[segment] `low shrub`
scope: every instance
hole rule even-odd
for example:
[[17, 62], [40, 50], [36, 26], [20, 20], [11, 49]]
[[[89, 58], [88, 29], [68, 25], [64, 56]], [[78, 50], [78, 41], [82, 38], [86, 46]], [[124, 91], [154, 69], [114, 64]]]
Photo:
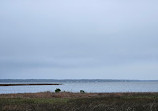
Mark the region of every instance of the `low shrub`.
[[55, 93], [59, 93], [61, 90], [58, 88], [56, 88]]
[[80, 93], [85, 93], [85, 91], [84, 90], [80, 90]]

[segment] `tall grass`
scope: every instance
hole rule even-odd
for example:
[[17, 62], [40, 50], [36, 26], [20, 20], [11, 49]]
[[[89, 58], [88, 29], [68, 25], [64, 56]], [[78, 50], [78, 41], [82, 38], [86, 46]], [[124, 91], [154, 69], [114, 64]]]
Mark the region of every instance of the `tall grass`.
[[86, 93], [82, 94], [78, 93], [57, 93], [45, 92], [43, 93], [32, 93], [28, 94], [0, 95], [0, 111], [158, 111], [158, 93]]

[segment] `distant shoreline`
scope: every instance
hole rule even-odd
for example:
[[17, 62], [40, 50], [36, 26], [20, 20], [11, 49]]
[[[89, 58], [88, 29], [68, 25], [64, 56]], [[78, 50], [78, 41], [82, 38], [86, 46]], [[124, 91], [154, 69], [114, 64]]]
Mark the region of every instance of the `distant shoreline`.
[[91, 82], [158, 82], [158, 80], [134, 80], [130, 79], [132, 80], [128, 79], [0, 79], [0, 83], [4, 83], [15, 82], [52, 82], [56, 83], [65, 82], [88, 82], [86, 81]]
[[0, 86], [24, 86], [37, 85], [63, 85], [61, 84], [0, 84]]

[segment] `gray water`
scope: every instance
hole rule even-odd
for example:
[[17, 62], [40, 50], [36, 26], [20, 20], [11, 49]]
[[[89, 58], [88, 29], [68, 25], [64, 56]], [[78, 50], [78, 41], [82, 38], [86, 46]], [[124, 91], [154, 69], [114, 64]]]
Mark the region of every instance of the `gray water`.
[[0, 94], [9, 93], [26, 93], [41, 92], [48, 91], [55, 92], [53, 91], [57, 88], [59, 88], [63, 91], [74, 92], [80, 92], [78, 91], [83, 90], [86, 92], [101, 92], [99, 93], [108, 92], [158, 92], [158, 81], [134, 81], [116, 80], [51, 80], [38, 81], [36, 80], [27, 80], [29, 81], [23, 80], [4, 80], [0, 80], [0, 84], [6, 83], [4, 84], [11, 83], [49, 83], [60, 83], [64, 85], [54, 85], [48, 86], [50, 85], [42, 86], [0, 86]]

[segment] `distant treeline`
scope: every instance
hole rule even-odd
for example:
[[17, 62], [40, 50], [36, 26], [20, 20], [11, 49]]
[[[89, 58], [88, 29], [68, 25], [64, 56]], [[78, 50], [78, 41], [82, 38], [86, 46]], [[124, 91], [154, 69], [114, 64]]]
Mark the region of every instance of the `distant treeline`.
[[7, 82], [7, 83], [10, 82], [57, 82], [55, 83], [60, 82], [158, 82], [158, 80], [123, 80], [119, 79], [121, 80], [117, 79], [119, 80], [115, 79], [0, 79], [0, 82], [4, 82], [2, 83]]

